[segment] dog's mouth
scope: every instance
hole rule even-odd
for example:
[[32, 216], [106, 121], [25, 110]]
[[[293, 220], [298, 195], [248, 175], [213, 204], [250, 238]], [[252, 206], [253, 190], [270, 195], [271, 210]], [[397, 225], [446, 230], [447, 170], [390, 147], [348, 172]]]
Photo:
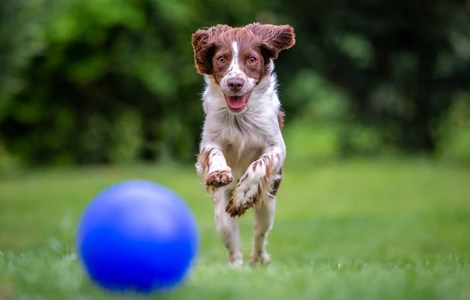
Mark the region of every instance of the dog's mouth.
[[241, 96], [231, 96], [224, 94], [225, 99], [227, 103], [228, 108], [232, 111], [235, 112], [239, 112], [243, 110], [246, 106], [250, 96], [251, 96], [251, 92]]

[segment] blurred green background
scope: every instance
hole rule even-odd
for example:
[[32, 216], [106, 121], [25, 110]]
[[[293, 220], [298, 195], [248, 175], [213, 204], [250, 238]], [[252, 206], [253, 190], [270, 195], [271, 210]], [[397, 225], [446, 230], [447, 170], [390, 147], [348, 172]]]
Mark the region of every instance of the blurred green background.
[[470, 162], [470, 1], [434, 0], [430, 1], [328, 0], [307, 1], [251, 0], [224, 1], [206, 0], [2, 0], [0, 4], [0, 174], [34, 166], [54, 165], [123, 164], [145, 161], [175, 160], [194, 164], [203, 118], [200, 96], [204, 80], [195, 72], [190, 35], [198, 29], [222, 23], [238, 26], [255, 21], [278, 24], [292, 24], [298, 39], [295, 47], [281, 54], [276, 63], [282, 103], [287, 114], [285, 136], [289, 151], [290, 157], [319, 160], [351, 156], [398, 156], [416, 154]]

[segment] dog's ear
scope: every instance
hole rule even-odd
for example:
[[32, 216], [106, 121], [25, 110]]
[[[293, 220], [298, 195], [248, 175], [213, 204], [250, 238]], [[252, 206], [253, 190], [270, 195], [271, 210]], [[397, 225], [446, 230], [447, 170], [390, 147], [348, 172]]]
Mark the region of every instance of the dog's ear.
[[215, 47], [215, 41], [221, 33], [225, 32], [233, 28], [227, 25], [218, 25], [210, 28], [206, 30], [201, 29], [196, 31], [192, 36], [192, 48], [193, 46], [195, 64], [197, 72], [202, 75], [205, 74], [212, 75], [212, 57], [214, 53]]
[[194, 53], [194, 57], [195, 65], [197, 72], [202, 75], [205, 74], [211, 74], [212, 70], [210, 54], [213, 50], [212, 49], [214, 45], [210, 40], [209, 31], [207, 30], [197, 30], [192, 36], [192, 45]]
[[256, 35], [260, 37], [261, 41], [261, 47], [269, 58], [274, 59], [278, 58], [278, 53], [282, 50], [288, 49], [295, 45], [295, 38], [294, 29], [289, 25], [263, 25], [258, 23], [254, 23], [246, 26], [247, 29], [251, 31]]

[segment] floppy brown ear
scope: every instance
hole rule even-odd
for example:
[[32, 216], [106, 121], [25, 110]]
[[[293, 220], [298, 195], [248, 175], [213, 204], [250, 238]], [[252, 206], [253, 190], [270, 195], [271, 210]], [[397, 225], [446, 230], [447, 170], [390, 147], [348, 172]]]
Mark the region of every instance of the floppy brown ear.
[[295, 38], [294, 29], [289, 25], [263, 25], [258, 23], [254, 23], [246, 26], [246, 28], [252, 31], [255, 35], [260, 36], [262, 41], [261, 46], [265, 51], [270, 58], [275, 59], [278, 57], [278, 53], [283, 50], [291, 48], [295, 43]]
[[211, 74], [212, 66], [211, 67], [210, 54], [211, 50], [213, 47], [212, 43], [209, 40], [209, 35], [208, 30], [197, 30], [192, 36], [192, 45], [194, 53], [195, 66], [198, 73], [202, 75], [205, 74]]
[[231, 27], [226, 25], [218, 25], [212, 27], [207, 30], [197, 30], [192, 36], [192, 48], [193, 46], [195, 64], [197, 72], [202, 75], [205, 74], [212, 75], [212, 56], [215, 49], [215, 45], [214, 41], [218, 35], [222, 33], [231, 29]]

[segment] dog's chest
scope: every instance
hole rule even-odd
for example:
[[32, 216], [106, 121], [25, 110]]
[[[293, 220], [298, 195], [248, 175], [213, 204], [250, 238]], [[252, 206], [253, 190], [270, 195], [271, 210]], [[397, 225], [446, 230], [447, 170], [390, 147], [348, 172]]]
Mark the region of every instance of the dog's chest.
[[233, 175], [237, 178], [241, 177], [251, 163], [258, 159], [262, 155], [263, 151], [263, 147], [259, 145], [243, 144], [226, 144], [223, 148], [224, 155], [226, 159], [228, 165], [232, 170]]
[[226, 127], [221, 135], [223, 138], [223, 150], [227, 163], [232, 170], [234, 177], [239, 178], [245, 172], [249, 165], [260, 157], [264, 151], [267, 138], [263, 133], [256, 125], [239, 123], [231, 127]]

